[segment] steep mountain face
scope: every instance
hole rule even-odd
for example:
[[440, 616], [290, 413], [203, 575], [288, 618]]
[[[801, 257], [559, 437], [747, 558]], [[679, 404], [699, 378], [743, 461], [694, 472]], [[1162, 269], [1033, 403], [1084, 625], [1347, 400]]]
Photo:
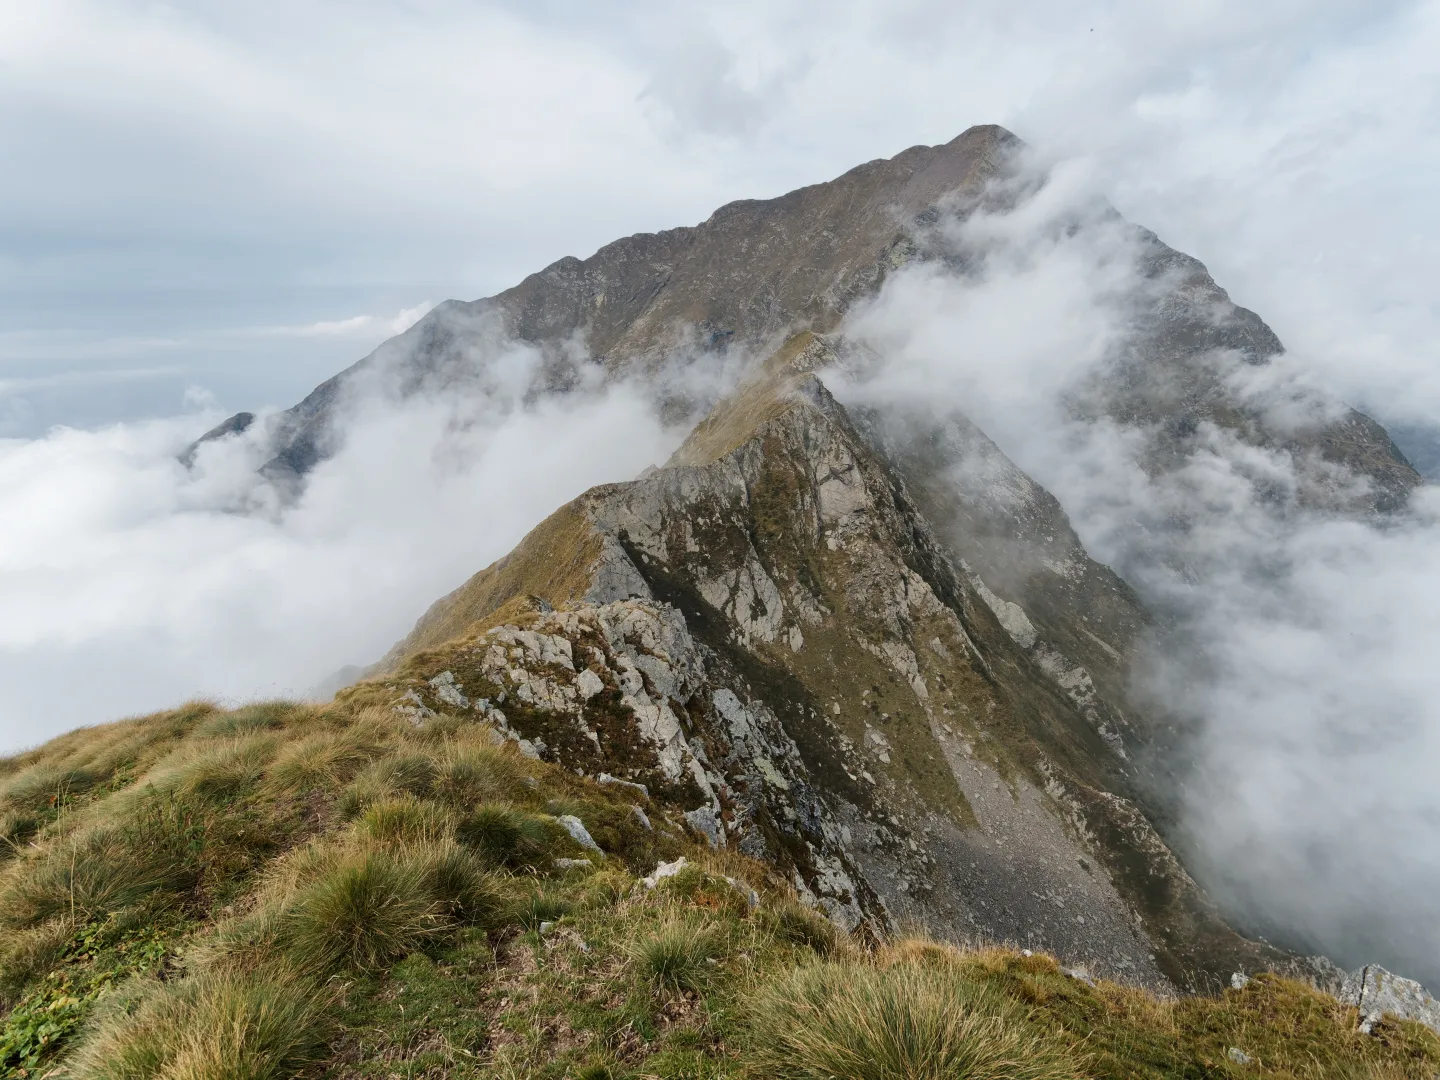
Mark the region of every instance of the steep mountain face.
[[[529, 753], [678, 802], [700, 833], [781, 866], [801, 892], [847, 926], [922, 923], [948, 935], [998, 937], [1052, 950], [1132, 981], [1200, 986], [1234, 970], [1286, 964], [1288, 957], [1230, 932], [1173, 857], [1138, 806], [1124, 746], [1132, 731], [1079, 666], [1042, 640], [1021, 609], [998, 599], [931, 529], [908, 486], [810, 372], [836, 360], [829, 343], [806, 332], [777, 353], [755, 378], [715, 408], [664, 468], [631, 483], [595, 489], [546, 520], [511, 554], [435, 605], [388, 659], [385, 673], [341, 693], [355, 704], [389, 704], [422, 722], [435, 712], [477, 715], [497, 725]], [[1105, 581], [1105, 571], [1086, 561], [1075, 573]], [[1043, 506], [1068, 531], [1053, 500]], [[1121, 607], [1132, 600], [1111, 577]]]
[[[516, 550], [440, 601], [345, 700], [395, 709], [422, 725], [439, 713], [486, 719], [531, 754], [609, 783], [638, 784], [678, 809], [699, 835], [775, 863], [811, 901], [850, 927], [921, 923], [947, 935], [996, 937], [1044, 948], [1134, 982], [1201, 987], [1238, 971], [1300, 963], [1229, 928], [1163, 841], [1165, 771], [1149, 769], [1168, 722], [1163, 710], [1132, 695], [1132, 663], [1167, 614], [1148, 611], [1124, 580], [1088, 555], [1057, 500], [1023, 472], [952, 402], [930, 410], [842, 407], [816, 374], [857, 364], [844, 319], [902, 266], [933, 263], [960, 277], [981, 272], [977, 253], [955, 243], [954, 222], [1019, 205], [1033, 188], [1013, 135], [987, 126], [771, 201], [730, 204], [698, 227], [621, 239], [584, 261], [564, 259], [493, 299], [444, 305], [273, 422], [271, 476], [292, 484], [343, 440], [347, 396], [360, 393], [473, 392], [474, 376], [516, 342], [541, 353], [533, 394], [567, 393], [593, 363], [611, 377], [651, 378], [666, 367], [712, 368], [728, 355], [766, 356], [733, 393], [714, 404], [666, 466], [629, 483], [593, 489], [540, 524]], [[1419, 478], [1374, 421], [1339, 407], [1303, 424], [1284, 424], [1234, 386], [1233, 365], [1262, 368], [1282, 347], [1258, 316], [1234, 305], [1200, 264], [1121, 222], [1140, 257], [1125, 330], [1109, 366], [1073, 397], [1077, 417], [1105, 417], [1140, 434], [1148, 470], [1178, 469], [1209, 431], [1293, 456], [1300, 474], [1295, 505], [1337, 513], [1382, 514], [1399, 507]]]

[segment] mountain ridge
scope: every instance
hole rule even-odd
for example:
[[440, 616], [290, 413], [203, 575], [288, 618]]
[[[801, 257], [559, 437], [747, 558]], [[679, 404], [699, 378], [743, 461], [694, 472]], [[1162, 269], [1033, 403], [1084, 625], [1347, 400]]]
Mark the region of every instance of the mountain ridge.
[[[848, 454], [878, 471], [867, 491], [890, 490], [905, 506], [884, 557], [899, 562], [900, 534], [922, 535], [946, 570], [952, 615], [983, 619], [1006, 664], [1024, 673], [1005, 691], [1015, 700], [1055, 699], [1040, 709], [1054, 730], [1021, 755], [1036, 791], [1048, 790], [1050, 816], [1077, 837], [1109, 830], [1115, 851], [1144, 852], [1141, 872], [1113, 857], [1109, 869], [1152, 932], [1173, 915], [1191, 940], [1157, 946], [1170, 978], [1185, 986], [1222, 978], [1243, 954], [1277, 965], [1300, 963], [1266, 947], [1240, 945], [1153, 828], [1170, 818], [1167, 790], [1177, 782], [1164, 756], [1179, 753], [1184, 737], [1162, 705], [1134, 694], [1134, 658], [1166, 624], [1117, 573], [1089, 557], [1059, 502], [1019, 468], [955, 404], [948, 412], [838, 404], [813, 373], [862, 369], [874, 359], [846, 339], [844, 319], [852, 307], [876, 296], [897, 269], [932, 263], [963, 279], [984, 267], [946, 228], [977, 213], [1003, 214], [1028, 198], [1040, 182], [1022, 166], [1025, 144], [1002, 128], [984, 125], [937, 147], [916, 147], [774, 199], [733, 201], [696, 226], [625, 237], [583, 259], [564, 257], [493, 298], [447, 302], [271, 423], [268, 474], [296, 491], [306, 471], [342, 442], [346, 395], [363, 390], [393, 395], [482, 393], [467, 380], [513, 341], [539, 352], [531, 395], [566, 394], [581, 385], [584, 367], [657, 387], [657, 406], [693, 429], [661, 471], [633, 484], [596, 489], [553, 514], [510, 554], [431, 606], [412, 632], [369, 672], [372, 686], [499, 618], [512, 629], [535, 617], [532, 605], [611, 604], [655, 595], [629, 529], [611, 521], [624, 492], [663, 487], [682, 474], [701, 486], [685, 498], [720, 499], [695, 477], [729, 455], [770, 457], [748, 445], [799, 436], [760, 436], [805, 402], [842, 419]], [[1301, 476], [1296, 505], [1365, 516], [1395, 512], [1420, 479], [1381, 426], [1356, 411], [1330, 406], [1326, 419], [1296, 428], [1274, 425], [1262, 406], [1237, 396], [1214, 356], [1261, 368], [1284, 350], [1260, 316], [1235, 304], [1200, 263], [1102, 206], [1067, 229], [1119, 228], [1136, 255], [1136, 277], [1125, 336], [1104, 376], [1081, 388], [1074, 407], [1083, 416], [1105, 416], [1142, 434], [1148, 467], [1160, 472], [1183, 465], [1210, 426], [1258, 448], [1290, 454]], [[688, 401], [663, 386], [666, 367], [713, 367], [734, 354], [766, 357], [734, 391], [713, 402]], [[752, 654], [751, 616], [704, 593], [722, 586], [688, 571], [683, 594], [709, 605], [698, 640], [716, 656], [736, 629]], [[1071, 729], [1097, 741], [1080, 756], [1075, 791], [1048, 773], [1055, 732]], [[785, 607], [771, 571], [736, 564], [727, 570], [758, 612]], [[435, 669], [390, 706], [442, 710], [449, 683], [434, 697]], [[801, 505], [819, 499], [820, 481], [798, 464], [786, 480]], [[733, 539], [700, 555], [721, 562], [737, 550]], [[784, 542], [797, 551], [814, 542], [801, 528]], [[1365, 480], [1360, 489], [1335, 482], [1332, 468]], [[973, 653], [982, 679], [997, 679], [982, 651]], [[810, 732], [786, 732], [796, 745], [820, 737], [823, 723]], [[865, 644], [877, 656], [895, 644], [881, 634]], [[665, 547], [646, 556], [678, 573]], [[1203, 960], [1202, 937], [1227, 958]], [[760, 528], [743, 508], [751, 548]], [[831, 795], [848, 804], [854, 793], [842, 782]], [[1149, 878], [1171, 882], [1147, 900]], [[680, 500], [671, 515], [700, 513]], [[906, 906], [893, 892], [880, 908]], [[769, 663], [793, 680], [794, 665]]]

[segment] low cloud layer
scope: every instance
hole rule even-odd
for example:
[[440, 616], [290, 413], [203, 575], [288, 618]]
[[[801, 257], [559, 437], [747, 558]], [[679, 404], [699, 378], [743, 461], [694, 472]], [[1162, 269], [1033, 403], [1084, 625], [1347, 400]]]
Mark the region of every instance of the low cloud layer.
[[681, 434], [661, 427], [649, 399], [625, 385], [591, 387], [564, 399], [527, 404], [523, 397], [537, 358], [525, 349], [509, 349], [492, 359], [484, 393], [426, 393], [399, 404], [386, 393], [359, 393], [350, 405], [343, 449], [315, 469], [298, 503], [283, 505], [255, 472], [269, 454], [259, 422], [246, 435], [205, 444], [188, 471], [176, 456], [219, 416], [203, 413], [87, 431], [60, 428], [39, 439], [0, 442], [0, 706], [0, 752], [35, 743], [74, 726], [170, 706], [192, 694], [236, 699], [301, 694], [345, 665], [372, 663], [411, 626], [426, 605], [505, 552], [549, 512], [595, 483], [626, 479], [666, 457]]
[[[1131, 231], [1105, 212], [1084, 169], [1061, 165], [1041, 193], [1008, 215], [980, 216], [945, 227], [944, 241], [969, 257], [964, 277], [930, 266], [903, 270], [852, 324], [851, 333], [883, 358], [866, 382], [838, 387], [851, 400], [960, 407], [1022, 467], [1058, 497], [1092, 556], [1116, 568], [1176, 627], [1139, 666], [1136, 689], [1191, 726], [1180, 766], [1181, 843], [1203, 883], [1251, 930], [1352, 965], [1375, 961], [1440, 983], [1440, 792], [1433, 773], [1440, 749], [1440, 494], [1422, 488], [1404, 515], [1391, 521], [1314, 510], [1317, 490], [1340, 502], [1365, 496], [1367, 481], [1308, 458], [1243, 442], [1227, 429], [1201, 424], [1180, 461], [1162, 462], [1144, 425], [1105, 419], [1096, 394], [1123, 359], [1136, 312], [1157, 286], [1137, 273], [1141, 254]], [[1290, 352], [1259, 369], [1223, 352], [1206, 358], [1233, 397], [1266, 417], [1273, 430], [1292, 434], [1344, 415], [1304, 353]]]

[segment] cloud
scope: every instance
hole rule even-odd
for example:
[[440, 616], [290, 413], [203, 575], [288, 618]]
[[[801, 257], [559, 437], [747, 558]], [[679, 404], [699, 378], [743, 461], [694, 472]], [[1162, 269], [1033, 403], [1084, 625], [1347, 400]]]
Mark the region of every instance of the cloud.
[[[1110, 387], [1132, 331], [1135, 306], [1154, 285], [1137, 274], [1141, 254], [1127, 228], [1096, 210], [1093, 181], [1081, 167], [1067, 166], [1035, 197], [1008, 216], [977, 215], [949, 227], [946, 241], [967, 257], [964, 275], [925, 265], [899, 271], [873, 303], [852, 318], [848, 332], [881, 358], [858, 382], [836, 384], [842, 399], [964, 411], [1015, 461], [1059, 499], [1091, 555], [1119, 570], [1171, 627], [1142, 655], [1135, 686], [1189, 730], [1174, 766], [1185, 780], [1175, 799], [1182, 818], [1176, 838], [1199, 879], [1248, 930], [1353, 965], [1377, 961], [1430, 982], [1440, 979], [1440, 796], [1433, 765], [1440, 757], [1440, 671], [1433, 662], [1440, 618], [1440, 488], [1423, 488], [1398, 520], [1351, 517], [1316, 508], [1312, 497], [1322, 481], [1333, 500], [1368, 483], [1306, 455], [1241, 442], [1231, 431], [1202, 422], [1177, 461], [1158, 458], [1147, 423], [1108, 418], [1095, 394]], [[1290, 353], [1258, 371], [1221, 353], [1192, 361], [1211, 364], [1235, 395], [1286, 431], [1340, 416], [1340, 404], [1303, 354]]]
[[392, 316], [361, 315], [339, 320], [313, 322], [305, 325], [268, 327], [253, 332], [265, 335], [307, 337], [337, 337], [382, 338], [399, 334], [410, 327], [434, 305], [429, 300], [406, 308]]
[[87, 431], [59, 429], [37, 439], [0, 441], [0, 742], [10, 750], [72, 727], [169, 706], [195, 693], [231, 699], [300, 694], [346, 664], [370, 663], [406, 632], [429, 603], [511, 548], [543, 516], [593, 484], [628, 478], [668, 455], [680, 435], [661, 426], [647, 398], [631, 386], [592, 387], [587, 393], [526, 405], [522, 395], [536, 358], [522, 348], [504, 350], [502, 376], [487, 380], [487, 394], [422, 394], [401, 404], [378, 392], [351, 401], [343, 449], [315, 470], [299, 503], [282, 507], [255, 471], [268, 454], [258, 423], [249, 434], [202, 446], [192, 472], [176, 461], [177, 452], [219, 416], [203, 413]]

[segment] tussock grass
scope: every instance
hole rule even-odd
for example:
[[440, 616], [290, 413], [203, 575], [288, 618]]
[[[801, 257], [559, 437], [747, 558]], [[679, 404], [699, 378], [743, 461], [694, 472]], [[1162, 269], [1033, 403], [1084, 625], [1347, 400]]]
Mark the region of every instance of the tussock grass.
[[440, 930], [442, 923], [425, 865], [420, 860], [403, 858], [386, 852], [367, 852], [341, 861], [300, 893], [289, 912], [285, 936], [286, 950], [302, 969], [323, 975], [348, 967], [364, 970], [375, 969], [414, 950]]
[[451, 745], [442, 759], [434, 781], [434, 796], [458, 809], [469, 809], [486, 802], [508, 802], [518, 798], [522, 788], [522, 774], [514, 760], [514, 755], [488, 745]]
[[63, 802], [69, 795], [87, 792], [99, 782], [100, 777], [85, 769], [63, 766], [42, 762], [17, 772], [0, 787], [0, 805], [23, 811], [43, 811]]
[[403, 798], [374, 803], [366, 809], [357, 822], [357, 827], [362, 834], [375, 841], [388, 844], [408, 844], [431, 843], [447, 838], [451, 832], [451, 823], [445, 811], [434, 804], [410, 798]]
[[334, 789], [348, 781], [385, 750], [387, 741], [373, 727], [357, 725], [338, 731], [322, 731], [304, 736], [285, 745], [270, 766], [267, 779], [269, 787], [278, 794], [294, 794], [313, 789]]
[[51, 969], [61, 958], [74, 929], [73, 923], [67, 918], [57, 918], [40, 925], [23, 929], [7, 931], [0, 940], [0, 1010], [12, 1007], [27, 984], [33, 979]]
[[629, 950], [632, 963], [654, 988], [661, 991], [697, 991], [703, 989], [710, 979], [712, 965], [724, 953], [723, 941], [715, 928], [684, 918], [670, 917], [656, 930], [633, 941]]
[[39, 829], [41, 824], [40, 818], [36, 814], [23, 811], [0, 811], [0, 860], [19, 852], [22, 845], [31, 839]]
[[416, 862], [424, 875], [426, 886], [437, 911], [445, 917], [463, 923], [492, 927], [501, 924], [506, 910], [506, 896], [500, 878], [474, 853], [450, 841], [430, 845], [408, 853], [408, 857]]
[[[712, 851], [686, 840], [674, 806], [659, 797], [646, 805], [656, 829], [643, 829], [618, 793], [490, 742], [491, 733], [471, 719], [439, 718], [416, 730], [385, 706], [362, 710], [344, 703], [324, 707], [268, 702], [226, 712], [206, 703], [72, 734], [0, 764], [0, 1074], [22, 1060], [34, 1076], [58, 1069], [75, 1080], [277, 1080], [303, 1075], [451, 1077], [771, 1077], [783, 1080], [1010, 1076], [1019, 1080], [1169, 1080], [1270, 1074], [1285, 1080], [1431, 1080], [1440, 1073], [1440, 1039], [1414, 1025], [1382, 1020], [1374, 1037], [1355, 1031], [1355, 1012], [1301, 984], [1263, 976], [1220, 996], [1166, 1000], [1136, 989], [1069, 978], [1053, 958], [998, 949], [961, 949], [917, 939], [861, 947], [795, 898], [775, 875], [734, 851]], [[560, 871], [551, 858], [576, 847], [544, 809], [577, 814], [608, 854], [589, 868]], [[652, 891], [636, 887], [635, 877], [684, 853], [693, 866]], [[1230, 1060], [1231, 1046], [1252, 1056], [1253, 1066]], [[555, 933], [514, 935], [558, 920]]]
[[176, 760], [162, 762], [147, 779], [156, 789], [172, 791], [181, 796], [192, 796], [208, 801], [221, 802], [249, 791], [258, 783], [277, 748], [274, 736], [252, 734], [224, 740], [219, 745], [203, 746], [197, 750], [181, 750], [172, 755]]
[[509, 913], [511, 919], [525, 931], [538, 931], [542, 923], [557, 921], [570, 913], [573, 906], [566, 900], [553, 894], [542, 891], [533, 891], [519, 900]]
[[837, 926], [815, 910], [795, 901], [785, 900], [760, 912], [760, 924], [777, 940], [809, 948], [821, 956], [829, 956], [840, 947], [843, 939]]
[[61, 916], [82, 922], [118, 911], [158, 892], [181, 893], [196, 886], [201, 868], [203, 822], [183, 804], [156, 797], [141, 802], [135, 815], [114, 824], [94, 826], [60, 839], [36, 856], [12, 862], [0, 877], [0, 925], [19, 929]]
[[762, 1074], [786, 1080], [829, 1080], [836, 1077], [870, 1080], [1076, 1080], [1084, 1074], [1066, 1046], [1043, 1038], [1026, 1020], [1022, 1010], [948, 970], [909, 965], [882, 967], [861, 963], [821, 964], [792, 969], [767, 985], [749, 1002], [755, 1066]]
[[556, 826], [548, 819], [506, 805], [486, 805], [456, 825], [456, 837], [464, 844], [474, 849], [494, 865], [515, 868], [532, 867], [548, 861], [548, 855], [557, 841]]
[[436, 780], [437, 770], [434, 760], [427, 755], [398, 753], [381, 759], [369, 767], [356, 781], [392, 794], [401, 795], [424, 796], [429, 794]]
[[194, 735], [202, 738], [236, 736], [280, 728], [304, 707], [285, 701], [270, 701], [254, 703], [230, 712], [218, 713], [200, 722], [194, 729]]
[[211, 971], [171, 984], [148, 983], [127, 1002], [120, 1000], [99, 1020], [70, 1067], [70, 1075], [76, 1080], [277, 1080], [293, 1076], [312, 1062], [324, 1046], [324, 995], [294, 973], [281, 970], [238, 972]]

